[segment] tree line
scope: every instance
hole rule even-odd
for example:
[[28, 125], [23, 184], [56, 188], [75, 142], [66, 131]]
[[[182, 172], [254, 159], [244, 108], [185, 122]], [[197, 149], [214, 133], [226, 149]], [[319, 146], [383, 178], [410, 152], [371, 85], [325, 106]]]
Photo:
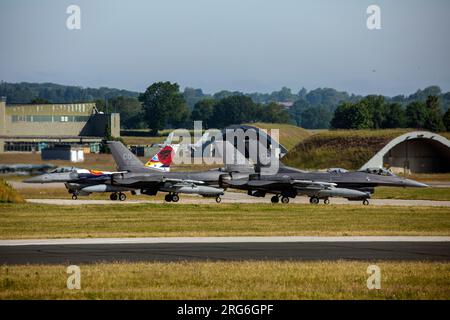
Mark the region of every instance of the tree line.
[[405, 109], [399, 102], [388, 101], [382, 96], [370, 95], [355, 103], [345, 102], [338, 106], [331, 121], [331, 128], [338, 129], [374, 129], [397, 128], [409, 128], [424, 129], [437, 132], [442, 131], [450, 131], [450, 108], [444, 114], [439, 104], [439, 100], [438, 96], [429, 95], [425, 101], [414, 101], [408, 104]]
[[436, 86], [431, 86], [407, 96], [402, 95], [391, 97], [370, 95], [365, 97], [329, 88], [319, 88], [309, 91], [303, 88], [296, 93], [286, 87], [270, 93], [248, 93], [224, 90], [211, 94], [206, 94], [200, 89], [187, 87], [181, 92], [177, 83], [163, 82], [154, 83], [143, 93], [102, 87], [97, 89], [46, 83], [12, 83], [0, 82], [0, 96], [7, 96], [7, 103], [58, 103], [95, 102], [99, 111], [110, 112], [120, 112], [122, 128], [129, 129], [150, 128], [154, 133], [163, 128], [171, 128], [181, 126], [188, 127], [192, 125], [192, 120], [202, 120], [205, 126], [221, 128], [230, 124], [261, 121], [268, 122], [288, 123], [310, 129], [333, 128], [361, 128], [372, 129], [399, 127], [421, 128], [436, 131], [445, 129], [450, 116], [447, 112], [450, 105], [450, 92], [444, 93]]
[[267, 105], [256, 103], [249, 97], [242, 95], [233, 95], [221, 98], [221, 99], [207, 98], [197, 101], [191, 111], [182, 93], [180, 92], [178, 84], [167, 82], [159, 82], [151, 85], [138, 99], [142, 103], [143, 117], [152, 134], [157, 134], [159, 130], [170, 127], [192, 127], [192, 121], [203, 121], [204, 128], [223, 128], [229, 125], [256, 121], [279, 123], [287, 123], [290, 121], [289, 114], [282, 106], [276, 103], [270, 103]]

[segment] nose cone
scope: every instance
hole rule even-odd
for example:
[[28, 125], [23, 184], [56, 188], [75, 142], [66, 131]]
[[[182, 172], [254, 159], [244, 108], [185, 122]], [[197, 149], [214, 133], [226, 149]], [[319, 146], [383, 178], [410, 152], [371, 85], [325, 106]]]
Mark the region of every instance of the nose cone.
[[422, 188], [429, 187], [428, 185], [423, 183], [419, 182], [409, 179], [405, 179], [404, 182], [404, 186], [407, 187], [411, 187]]
[[45, 183], [48, 179], [47, 175], [45, 174], [43, 175], [42, 175], [30, 178], [23, 181], [25, 183]]

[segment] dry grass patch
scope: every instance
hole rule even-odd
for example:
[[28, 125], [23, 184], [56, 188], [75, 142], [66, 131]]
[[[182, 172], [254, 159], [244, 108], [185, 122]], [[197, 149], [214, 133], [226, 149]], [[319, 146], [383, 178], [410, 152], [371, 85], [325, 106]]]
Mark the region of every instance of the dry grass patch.
[[24, 201], [23, 197], [19, 194], [18, 194], [16, 190], [11, 187], [8, 183], [1, 179], [0, 180], [0, 203], [23, 203]]
[[378, 207], [352, 206], [318, 206], [291, 204], [284, 206], [268, 204], [163, 204], [96, 205], [66, 206], [27, 204], [0, 205], [0, 238], [4, 239], [57, 238], [117, 237], [238, 236], [328, 236], [373, 235], [450, 235], [450, 210], [446, 207], [396, 207], [382, 206]]
[[[450, 299], [450, 263], [416, 262], [350, 262], [346, 261], [328, 262], [269, 262], [187, 262], [165, 263], [120, 263], [81, 265], [81, 290], [67, 290], [66, 285], [67, 277], [65, 265], [42, 266], [0, 266], [0, 299], [446, 299]], [[375, 263], [381, 268], [381, 290], [368, 290], [366, 284], [368, 276], [366, 272], [368, 266]]]

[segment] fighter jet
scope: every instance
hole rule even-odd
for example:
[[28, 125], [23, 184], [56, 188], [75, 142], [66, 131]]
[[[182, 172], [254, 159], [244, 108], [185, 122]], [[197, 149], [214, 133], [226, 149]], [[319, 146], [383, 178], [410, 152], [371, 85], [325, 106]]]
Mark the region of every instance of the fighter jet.
[[387, 170], [379, 168], [351, 172], [343, 169], [332, 169], [325, 172], [310, 172], [288, 167], [281, 164], [277, 174], [271, 175], [264, 175], [262, 172], [246, 176], [229, 174], [228, 176], [222, 176], [222, 186], [239, 189], [246, 190], [250, 196], [263, 197], [267, 194], [275, 194], [271, 199], [271, 203], [277, 203], [281, 200], [282, 203], [289, 203], [289, 198], [294, 198], [299, 195], [305, 195], [310, 197], [310, 204], [318, 204], [321, 198], [325, 204], [330, 204], [330, 197], [341, 197], [346, 198], [351, 201], [362, 201], [364, 205], [368, 205], [372, 194], [377, 186], [404, 187], [426, 187], [428, 185], [411, 180], [399, 177]]
[[179, 202], [179, 194], [198, 194], [204, 197], [215, 197], [217, 203], [221, 203], [221, 197], [224, 193], [224, 189], [219, 187], [220, 176], [227, 174], [221, 169], [216, 169], [198, 172], [171, 172], [149, 171], [136, 156], [132, 153], [120, 142], [112, 141], [107, 143], [117, 165], [118, 173], [113, 175], [111, 181], [111, 185], [136, 190], [143, 194], [153, 196], [160, 192], [166, 192], [165, 202]]
[[[134, 193], [136, 188], [112, 184], [113, 175], [123, 173], [119, 171], [115, 172], [107, 171], [81, 169], [74, 167], [60, 167], [48, 173], [25, 180], [24, 183], [38, 183], [42, 184], [49, 183], [64, 183], [66, 188], [72, 195], [72, 199], [75, 200], [80, 196], [86, 196], [92, 193], [110, 193], [110, 199], [123, 201], [127, 200], [125, 192], [129, 191]], [[141, 162], [142, 170], [149, 172], [169, 172], [174, 150], [171, 146], [167, 146], [162, 149], [144, 165]], [[130, 154], [134, 155], [129, 151]]]

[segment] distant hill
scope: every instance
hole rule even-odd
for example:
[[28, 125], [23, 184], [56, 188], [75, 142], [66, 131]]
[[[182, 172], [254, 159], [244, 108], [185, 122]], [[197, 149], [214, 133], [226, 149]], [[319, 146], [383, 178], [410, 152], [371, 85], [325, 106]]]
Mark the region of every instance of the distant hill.
[[104, 87], [98, 88], [85, 88], [77, 86], [69, 86], [51, 83], [26, 83], [28, 82], [14, 83], [0, 82], [0, 96], [4, 96], [7, 97], [7, 103], [11, 104], [16, 103], [29, 103], [35, 99], [44, 99], [52, 103], [63, 103], [86, 102], [92, 102], [90, 101], [109, 99], [121, 96], [138, 98], [139, 93], [131, 91]]

